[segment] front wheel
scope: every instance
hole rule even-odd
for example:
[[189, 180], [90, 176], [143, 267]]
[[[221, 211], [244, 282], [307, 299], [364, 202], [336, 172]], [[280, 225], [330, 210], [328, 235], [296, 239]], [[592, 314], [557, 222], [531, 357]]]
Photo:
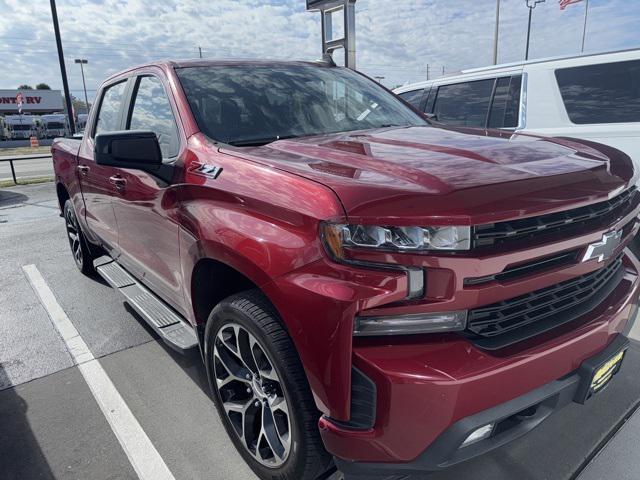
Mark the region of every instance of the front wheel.
[[77, 267], [84, 275], [92, 275], [95, 271], [93, 264], [94, 257], [89, 249], [88, 245], [79, 225], [71, 200], [67, 200], [64, 205], [64, 210], [63, 210], [65, 221], [67, 235], [72, 254]]
[[291, 340], [270, 303], [260, 292], [250, 291], [230, 297], [219, 304], [210, 315], [206, 331], [207, 349], [207, 368], [216, 406], [228, 433], [237, 449], [255, 473], [263, 480], [313, 480], [327, 470], [330, 460], [320, 438], [317, 423], [319, 417], [299, 358]]

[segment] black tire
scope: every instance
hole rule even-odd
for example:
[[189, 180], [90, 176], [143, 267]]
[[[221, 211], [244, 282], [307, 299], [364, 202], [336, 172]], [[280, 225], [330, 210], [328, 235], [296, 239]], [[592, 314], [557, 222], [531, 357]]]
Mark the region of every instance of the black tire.
[[[227, 432], [238, 451], [258, 477], [263, 480], [314, 480], [328, 469], [331, 463], [331, 458], [324, 448], [317, 425], [320, 414], [316, 408], [302, 365], [291, 339], [270, 302], [256, 289], [229, 297], [218, 304], [209, 316], [205, 334], [206, 348], [206, 365], [215, 404]], [[284, 445], [266, 435], [259, 434], [256, 442], [250, 442], [251, 435], [250, 431], [260, 427], [266, 433], [265, 422], [269, 417], [276, 427], [277, 440], [281, 440], [278, 430], [285, 430], [288, 448], [286, 458], [279, 458], [273, 445]], [[236, 363], [238, 367], [251, 370], [253, 380], [241, 381], [235, 379], [244, 376], [228, 375], [231, 379], [228, 384], [218, 387], [220, 382], [225, 382], [229, 371], [222, 363], [221, 357], [234, 352], [228, 347], [234, 343], [233, 334], [239, 352], [236, 357], [225, 357], [225, 363]], [[286, 398], [288, 425], [277, 405], [283, 405], [280, 400], [274, 400], [275, 410], [269, 410], [270, 400], [255, 393], [262, 388], [252, 386], [257, 381], [269, 395]], [[231, 418], [224, 406], [236, 402], [245, 406], [240, 421], [235, 417], [235, 426]], [[273, 461], [280, 465], [265, 465], [262, 452], [273, 453]], [[229, 389], [235, 389], [247, 395], [246, 403], [237, 399], [235, 392], [229, 395]], [[249, 443], [266, 446], [257, 454], [250, 448]], [[248, 344], [251, 360], [243, 362], [242, 348], [245, 352]], [[256, 379], [265, 368], [269, 371], [268, 378]], [[269, 384], [275, 370], [276, 382]], [[238, 429], [242, 429], [244, 440], [240, 437]], [[248, 368], [252, 361], [256, 369]], [[223, 403], [223, 393], [227, 399]], [[276, 415], [280, 419], [276, 425]]]
[[66, 200], [63, 211], [68, 239], [74, 261], [79, 270], [84, 274], [90, 276], [94, 275], [95, 271], [93, 261], [95, 257], [92, 253], [82, 232], [73, 207], [71, 200]]

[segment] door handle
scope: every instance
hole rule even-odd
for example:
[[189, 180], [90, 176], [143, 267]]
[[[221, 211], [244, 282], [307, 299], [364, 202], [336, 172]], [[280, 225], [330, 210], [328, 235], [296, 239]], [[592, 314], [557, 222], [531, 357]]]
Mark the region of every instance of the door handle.
[[120, 176], [118, 175], [114, 175], [116, 176], [111, 176], [109, 179], [110, 183], [114, 185], [117, 190], [121, 191], [125, 189], [126, 184], [126, 180]]
[[90, 169], [90, 167], [83, 165], [79, 165], [77, 168], [78, 172], [83, 176], [85, 176], [89, 173]]

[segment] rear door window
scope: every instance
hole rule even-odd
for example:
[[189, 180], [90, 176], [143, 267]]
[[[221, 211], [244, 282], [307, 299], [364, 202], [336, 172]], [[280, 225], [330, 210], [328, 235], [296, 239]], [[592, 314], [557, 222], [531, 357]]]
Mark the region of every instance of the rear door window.
[[502, 77], [497, 79], [493, 101], [489, 115], [488, 128], [517, 128], [519, 121], [519, 113], [522, 79], [521, 75], [511, 77]]
[[489, 79], [442, 86], [438, 89], [433, 112], [437, 121], [449, 125], [476, 127], [485, 127], [491, 101], [495, 79]]
[[640, 122], [640, 60], [575, 67], [556, 70], [555, 74], [563, 101], [570, 119], [574, 124], [590, 124], [636, 122]]
[[95, 134], [105, 133], [120, 130], [121, 110], [124, 99], [126, 86], [126, 81], [107, 87], [103, 96], [96, 122]]
[[424, 94], [424, 88], [416, 90], [405, 92], [398, 94], [401, 98], [419, 110]]

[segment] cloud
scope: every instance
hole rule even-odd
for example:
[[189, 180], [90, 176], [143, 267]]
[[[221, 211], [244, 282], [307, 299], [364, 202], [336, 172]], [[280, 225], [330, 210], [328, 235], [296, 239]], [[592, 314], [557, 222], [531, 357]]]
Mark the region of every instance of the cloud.
[[[305, 12], [303, 0], [139, 0], [57, 0], [68, 74], [73, 95], [83, 96], [79, 67], [72, 62], [76, 58], [87, 58], [87, 86], [90, 96], [106, 76], [130, 66], [161, 58], [194, 58], [201, 46], [205, 57], [316, 59], [320, 56], [320, 14]], [[492, 58], [495, 0], [358, 0], [356, 7], [358, 68], [368, 74], [384, 76], [389, 86], [425, 79], [428, 65], [432, 74], [441, 74], [443, 65], [447, 72], [489, 64]], [[43, 81], [58, 89], [61, 84], [48, 2], [24, 2], [20, 0], [0, 0], [0, 62], [4, 67], [0, 88], [13, 88], [22, 83], [34, 84]], [[576, 4], [561, 13], [555, 0], [549, 0], [536, 8], [533, 19], [531, 57], [541, 57], [579, 53], [585, 3]], [[591, 0], [587, 51], [602, 51], [640, 46], [637, 26], [640, 21], [640, 3], [626, 0]], [[524, 0], [502, 0], [499, 53], [500, 63], [523, 59], [526, 37], [527, 11]]]

